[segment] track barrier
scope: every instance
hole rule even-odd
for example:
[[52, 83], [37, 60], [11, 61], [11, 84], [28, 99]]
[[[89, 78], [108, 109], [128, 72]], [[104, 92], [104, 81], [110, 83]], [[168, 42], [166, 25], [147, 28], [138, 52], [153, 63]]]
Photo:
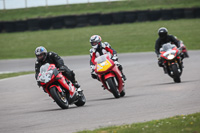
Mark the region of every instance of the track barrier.
[[8, 32], [18, 32], [29, 31], [44, 30], [53, 29], [70, 28], [83, 27], [87, 26], [106, 25], [116, 24], [129, 23], [139, 22], [150, 21], [165, 20], [180, 19], [187, 18], [185, 19], [196, 18], [200, 18], [200, 8], [179, 8], [177, 9], [165, 9], [155, 10], [133, 11], [125, 11], [121, 12], [105, 13], [81, 14], [83, 15], [73, 15], [59, 16], [47, 18], [37, 18], [24, 20], [10, 21], [0, 21], [0, 33]]

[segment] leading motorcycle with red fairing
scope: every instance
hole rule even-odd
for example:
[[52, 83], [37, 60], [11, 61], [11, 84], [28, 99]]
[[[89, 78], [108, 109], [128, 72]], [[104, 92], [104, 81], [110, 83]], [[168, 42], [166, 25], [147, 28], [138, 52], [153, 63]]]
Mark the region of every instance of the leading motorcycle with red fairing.
[[117, 66], [111, 58], [110, 60], [109, 54], [105, 54], [96, 58], [94, 62], [95, 62], [95, 73], [97, 74], [98, 78], [102, 83], [105, 89], [106, 89], [113, 94], [115, 98], [123, 97], [125, 94], [124, 84], [125, 84], [122, 78], [122, 74], [118, 68]]
[[57, 104], [59, 106], [63, 109], [67, 109], [68, 108], [70, 104], [74, 104], [77, 106], [82, 106], [85, 104], [86, 100], [86, 99], [81, 89], [79, 87], [78, 91], [71, 82], [71, 81], [66, 78], [55, 66], [56, 65], [47, 63], [43, 65], [42, 65], [40, 69], [40, 72], [38, 76], [37, 80], [43, 88], [45, 92], [49, 94], [49, 95]]
[[164, 69], [168, 74], [172, 79], [173, 77], [174, 82], [179, 83], [181, 82], [181, 78], [180, 78], [183, 71], [182, 61], [181, 57], [182, 51], [182, 47], [178, 48], [177, 49], [176, 45], [169, 43], [165, 43], [167, 44], [163, 44], [163, 45], [160, 49], [160, 59], [162, 60], [164, 67]]

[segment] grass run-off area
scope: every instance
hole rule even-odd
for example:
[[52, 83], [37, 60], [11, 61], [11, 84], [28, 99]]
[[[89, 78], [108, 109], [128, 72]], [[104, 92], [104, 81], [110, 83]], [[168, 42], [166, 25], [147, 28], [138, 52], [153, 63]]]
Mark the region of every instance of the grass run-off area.
[[112, 2], [108, 2], [79, 4], [66, 5], [58, 6], [38, 7], [21, 9], [4, 10], [0, 10], [0, 21], [24, 20], [27, 19], [40, 17], [41, 18], [46, 17], [50, 17], [64, 15], [72, 15], [94, 13], [105, 13], [123, 11], [145, 10], [155, 10], [164, 9], [179, 8], [183, 8], [200, 7], [200, 1], [198, 0], [142, 0], [142, 3], [141, 0], [120, 0], [122, 1]]
[[159, 120], [155, 120], [147, 122], [141, 123], [137, 123], [129, 125], [115, 126], [97, 129], [92, 131], [88, 130], [77, 132], [80, 133], [200, 133], [200, 113], [194, 113], [196, 114], [186, 115], [181, 115], [169, 118]]
[[0, 74], [0, 79], [2, 79], [12, 77], [16, 77], [17, 76], [30, 74], [35, 73], [33, 71], [29, 71], [27, 72], [20, 72], [12, 73], [8, 73]]
[[169, 33], [176, 36], [183, 41], [189, 50], [193, 50], [200, 49], [200, 29], [199, 31], [200, 23], [200, 19], [181, 19], [179, 20], [162, 21], [146, 22], [141, 22], [111, 25], [107, 25], [93, 26], [78, 28], [70, 29], [48, 30], [30, 32], [30, 31], [25, 32], [11, 33], [4, 33], [0, 34], [0, 59], [32, 58], [35, 58], [34, 52], [35, 48], [41, 45], [47, 48], [48, 51], [53, 51], [57, 53], [61, 56], [80, 55], [89, 55], [89, 50], [91, 46], [89, 42], [89, 38], [94, 34], [98, 34], [102, 37], [102, 41], [106, 41], [110, 43], [113, 48], [119, 53], [135, 52], [139, 52], [154, 51], [155, 42], [158, 36], [156, 31], [163, 26], [168, 28]]

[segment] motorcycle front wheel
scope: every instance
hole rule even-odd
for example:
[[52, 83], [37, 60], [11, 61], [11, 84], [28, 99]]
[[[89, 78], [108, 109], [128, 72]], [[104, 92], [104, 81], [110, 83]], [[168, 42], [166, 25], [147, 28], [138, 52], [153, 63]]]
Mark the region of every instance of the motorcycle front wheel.
[[173, 64], [171, 67], [173, 72], [173, 76], [174, 82], [179, 83], [181, 82], [180, 75], [179, 71], [178, 70], [177, 65]]
[[113, 94], [115, 98], [119, 98], [120, 96], [120, 92], [119, 94], [118, 88], [117, 88], [113, 78], [109, 78], [106, 80], [110, 89], [110, 90]]
[[52, 87], [50, 90], [50, 93], [53, 99], [54, 99], [58, 106], [59, 106], [63, 109], [67, 109], [69, 106], [68, 102], [65, 95], [61, 94], [56, 87]]

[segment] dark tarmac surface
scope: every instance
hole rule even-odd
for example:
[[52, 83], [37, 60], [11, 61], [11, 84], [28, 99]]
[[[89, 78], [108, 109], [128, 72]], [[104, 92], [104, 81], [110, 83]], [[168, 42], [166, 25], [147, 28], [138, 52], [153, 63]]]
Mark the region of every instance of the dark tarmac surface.
[[[87, 100], [85, 106], [79, 108], [72, 104], [67, 110], [63, 110], [45, 93], [44, 93], [42, 89], [37, 87], [33, 74], [4, 79], [0, 80], [0, 133], [69, 133], [88, 129], [91, 130], [101, 127], [116, 125], [128, 124], [138, 122], [142, 122], [169, 117], [177, 115], [188, 114], [200, 112], [200, 66], [200, 51], [189, 51], [190, 58], [184, 60], [184, 64], [185, 68], [181, 77], [182, 81], [181, 83], [174, 83], [172, 79], [163, 72], [162, 68], [158, 67], [155, 53], [151, 52], [143, 53], [137, 53], [119, 54], [119, 61], [123, 66], [127, 79], [125, 87], [126, 89], [126, 94], [124, 98], [115, 99], [111, 93], [101, 87], [101, 83], [96, 80], [93, 80], [90, 75], [89, 56], [82, 56], [64, 57], [65, 64], [75, 71], [77, 79], [81, 85]], [[34, 63], [35, 59], [25, 59], [21, 60], [0, 60], [0, 72], [34, 71]], [[14, 63], [15, 68], [11, 68]]]

